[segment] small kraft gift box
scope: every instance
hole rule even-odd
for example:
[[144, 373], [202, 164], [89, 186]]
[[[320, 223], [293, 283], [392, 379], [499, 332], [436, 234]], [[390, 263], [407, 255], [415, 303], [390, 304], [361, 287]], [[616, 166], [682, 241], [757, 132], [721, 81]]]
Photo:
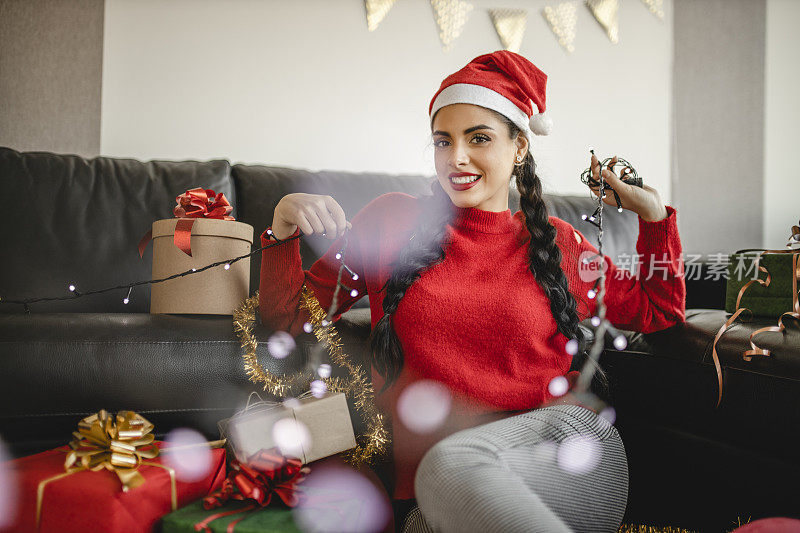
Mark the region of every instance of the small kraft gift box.
[[186, 480], [170, 466], [168, 455], [169, 446], [153, 439], [151, 423], [133, 411], [121, 411], [116, 416], [101, 411], [82, 420], [69, 445], [14, 460], [5, 464], [14, 474], [18, 504], [14, 522], [8, 531], [21, 532], [144, 533], [152, 531], [162, 516], [221, 487], [226, 475], [224, 448], [211, 449], [209, 467], [202, 476]]
[[[250, 257], [235, 259], [250, 253], [254, 232], [253, 226], [233, 220], [231, 207], [223, 193], [216, 194], [213, 190], [199, 188], [189, 190], [177, 197], [174, 213], [177, 218], [153, 221], [152, 229], [139, 244], [140, 257], [150, 237], [153, 241], [153, 279], [161, 279], [194, 270], [199, 272], [152, 284], [150, 313], [231, 315], [249, 295]], [[203, 270], [203, 268], [218, 262], [222, 264]]]
[[262, 449], [278, 446], [287, 453], [298, 456], [306, 464], [354, 448], [356, 444], [351, 418], [344, 393], [326, 393], [317, 397], [308, 391], [296, 398], [288, 399], [281, 403], [260, 401], [249, 405], [231, 418], [219, 422], [219, 426], [235, 456], [240, 460], [244, 460]]

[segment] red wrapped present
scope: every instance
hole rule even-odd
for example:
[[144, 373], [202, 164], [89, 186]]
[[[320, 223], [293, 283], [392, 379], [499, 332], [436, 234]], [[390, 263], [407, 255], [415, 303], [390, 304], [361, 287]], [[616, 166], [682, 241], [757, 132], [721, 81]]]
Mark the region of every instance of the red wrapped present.
[[181, 481], [165, 459], [168, 448], [155, 440], [150, 432], [153, 426], [134, 412], [120, 412], [115, 418], [102, 411], [81, 421], [76, 437], [69, 445], [11, 461], [4, 466], [13, 469], [17, 484], [19, 506], [16, 521], [9, 531], [30, 532], [37, 531], [127, 533], [150, 532], [162, 516], [221, 487], [225, 477], [225, 453], [223, 449], [211, 449], [211, 466], [203, 479], [190, 482]]

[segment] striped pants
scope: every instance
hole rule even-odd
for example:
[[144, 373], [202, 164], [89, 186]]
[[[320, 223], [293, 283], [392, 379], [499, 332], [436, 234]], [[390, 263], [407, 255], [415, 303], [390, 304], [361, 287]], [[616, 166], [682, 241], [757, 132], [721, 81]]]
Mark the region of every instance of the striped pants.
[[539, 532], [546, 533], [569, 532], [617, 532], [626, 507], [628, 488], [627, 460], [622, 442], [614, 426], [588, 409], [573, 405], [554, 405], [454, 433], [436, 444], [423, 457], [415, 478], [415, 490], [418, 507], [412, 509], [403, 525], [397, 524], [398, 530], [405, 533], [430, 532]]

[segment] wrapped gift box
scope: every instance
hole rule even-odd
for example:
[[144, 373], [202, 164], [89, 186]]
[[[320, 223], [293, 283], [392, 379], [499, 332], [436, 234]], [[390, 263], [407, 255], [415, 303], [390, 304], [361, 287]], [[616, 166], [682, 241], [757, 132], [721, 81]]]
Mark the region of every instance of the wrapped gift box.
[[777, 319], [784, 313], [793, 311], [793, 297], [792, 292], [794, 272], [792, 267], [793, 259], [791, 253], [775, 253], [771, 250], [750, 249], [738, 251], [730, 256], [726, 289], [726, 312], [732, 314], [737, 310], [736, 303], [741, 288], [752, 279], [759, 278], [764, 281], [768, 275], [758, 270], [757, 265], [767, 269], [771, 283], [766, 287], [756, 282], [750, 284], [741, 298], [740, 307], [748, 308], [753, 316]]
[[304, 464], [350, 449], [356, 446], [352, 423], [344, 393], [327, 393], [319, 398], [307, 395], [278, 404], [267, 402], [257, 403], [231, 418], [220, 422], [220, 427], [227, 436], [232, 449], [239, 460], [244, 460], [262, 449], [278, 446], [272, 432], [274, 424], [283, 419], [292, 419], [302, 424], [308, 431], [308, 441], [299, 440], [290, 444], [292, 454], [300, 457]]
[[196, 526], [206, 520], [217, 515], [235, 511], [241, 512], [219, 517], [208, 522], [205, 526], [214, 533], [228, 533], [230, 523], [235, 522], [233, 532], [238, 533], [299, 533], [315, 529], [303, 526], [306, 522], [326, 526], [326, 531], [359, 531], [359, 521], [362, 516], [364, 502], [337, 491], [317, 489], [306, 489], [313, 503], [303, 507], [295, 508], [273, 505], [255, 510], [247, 510], [252, 504], [242, 501], [228, 501], [223, 508], [205, 510], [200, 500], [164, 517], [162, 523], [162, 533], [197, 533]]
[[[143, 464], [138, 468], [146, 482], [134, 489], [123, 492], [120, 480], [114, 472], [104, 469], [97, 471], [83, 470], [49, 482], [44, 487], [41, 503], [40, 528], [41, 532], [123, 533], [150, 532], [162, 516], [172, 511], [171, 483], [169, 471], [162, 467]], [[65, 472], [64, 463], [69, 447], [63, 447], [11, 461], [5, 465], [14, 470], [17, 481], [19, 506], [15, 522], [10, 531], [36, 532], [37, 491], [41, 482]], [[177, 506], [181, 507], [219, 488], [225, 477], [225, 450], [213, 448], [211, 468], [205, 478], [194, 482], [176, 481]], [[146, 460], [146, 463], [162, 464], [162, 456]]]
[[[174, 239], [177, 224], [187, 219], [172, 218], [155, 221], [152, 226], [153, 250], [153, 279], [159, 279], [224, 260], [244, 255], [250, 252], [254, 233], [253, 227], [241, 222], [208, 218], [194, 218], [191, 230], [191, 256], [176, 246]], [[231, 263], [229, 270], [222, 265], [198, 273], [155, 284], [151, 287], [151, 313], [208, 314], [223, 315], [232, 315], [234, 310], [239, 307], [249, 294], [250, 257]]]

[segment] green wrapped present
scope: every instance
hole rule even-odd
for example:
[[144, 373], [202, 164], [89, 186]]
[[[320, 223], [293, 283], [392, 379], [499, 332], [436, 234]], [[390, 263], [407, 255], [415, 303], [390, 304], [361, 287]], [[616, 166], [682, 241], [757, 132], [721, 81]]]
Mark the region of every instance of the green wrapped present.
[[346, 531], [358, 529], [362, 519], [364, 502], [347, 496], [339, 491], [330, 491], [317, 488], [306, 488], [312, 500], [317, 502], [310, 505], [292, 508], [276, 505], [255, 509], [250, 502], [234, 500], [226, 502], [224, 507], [206, 510], [200, 500], [167, 515], [162, 519], [162, 533], [196, 533], [200, 527], [199, 531], [218, 533], [227, 533], [231, 523], [236, 522], [231, 530], [237, 533], [301, 533], [315, 528], [301, 527], [304, 523], [324, 525], [326, 530]]
[[[757, 281], [750, 283], [742, 296], [739, 307], [748, 309], [754, 317], [762, 317], [778, 319], [783, 313], [793, 311], [793, 279], [792, 262], [794, 254], [800, 254], [800, 250], [780, 250], [746, 249], [738, 251], [730, 257], [726, 290], [726, 312], [733, 314], [737, 308], [736, 304], [739, 293], [743, 286], [752, 280], [759, 279], [766, 282], [768, 272], [770, 279], [769, 285], [765, 286]], [[761, 268], [766, 269], [767, 273], [763, 272]]]
[[243, 501], [232, 501], [227, 503], [223, 509], [206, 510], [203, 506], [202, 501], [200, 500], [169, 514], [162, 519], [162, 533], [196, 533], [195, 525], [200, 524], [216, 515], [225, 515], [207, 522], [205, 526], [207, 531], [218, 533], [226, 533], [231, 522], [238, 521], [234, 526], [235, 533], [303, 533], [295, 523], [292, 509], [288, 508], [269, 507], [253, 512], [248, 510], [254, 507], [250, 503]]

